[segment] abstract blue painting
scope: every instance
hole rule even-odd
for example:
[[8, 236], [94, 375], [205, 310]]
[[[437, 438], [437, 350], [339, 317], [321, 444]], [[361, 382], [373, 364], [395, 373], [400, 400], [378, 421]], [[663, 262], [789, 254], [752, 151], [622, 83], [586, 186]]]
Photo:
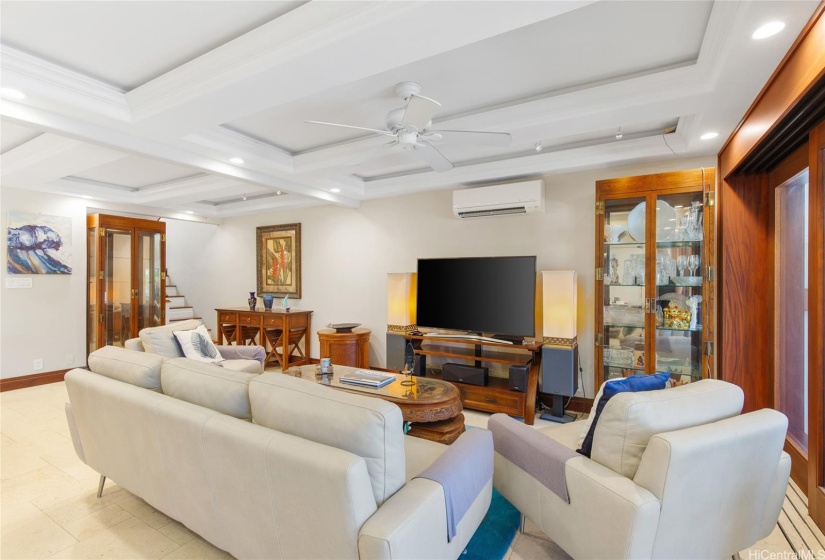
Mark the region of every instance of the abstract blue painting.
[[55, 216], [17, 212], [9, 212], [7, 260], [7, 273], [12, 274], [72, 274], [72, 269], [68, 264], [70, 258], [72, 221], [70, 217]]

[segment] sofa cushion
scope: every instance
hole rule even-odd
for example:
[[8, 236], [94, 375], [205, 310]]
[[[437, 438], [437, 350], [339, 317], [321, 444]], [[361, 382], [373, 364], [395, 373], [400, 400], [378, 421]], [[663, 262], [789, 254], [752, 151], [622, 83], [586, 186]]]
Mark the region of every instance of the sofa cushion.
[[215, 365], [183, 358], [165, 360], [161, 372], [161, 385], [164, 393], [169, 396], [244, 420], [251, 420], [251, 411], [248, 390], [249, 382], [257, 375], [233, 371]]
[[159, 355], [168, 358], [174, 358], [183, 357], [183, 354], [178, 343], [175, 338], [173, 331], [181, 331], [194, 329], [203, 324], [200, 319], [191, 319], [189, 320], [176, 322], [165, 326], [144, 328], [139, 332], [139, 336], [144, 348], [145, 352]]
[[223, 361], [220, 365], [227, 370], [241, 372], [256, 374], [262, 373], [263, 367], [259, 361], [246, 359], [234, 359], [230, 360], [228, 359]]
[[89, 369], [93, 372], [129, 384], [159, 392], [161, 388], [161, 366], [164, 360], [161, 356], [128, 350], [113, 346], [105, 346], [89, 354], [88, 362]]
[[180, 330], [174, 330], [173, 334], [181, 350], [186, 358], [209, 363], [217, 364], [223, 362], [223, 357], [212, 341], [208, 332], [205, 326], [201, 324], [194, 329]]
[[737, 386], [723, 381], [707, 379], [665, 390], [618, 394], [607, 402], [599, 418], [594, 434], [591, 459], [628, 478], [634, 478], [644, 452], [651, 437], [657, 434], [702, 425], [738, 415], [741, 411], [744, 398], [742, 390]]
[[638, 392], [658, 390], [663, 390], [670, 378], [669, 372], [650, 375], [634, 375], [621, 380], [617, 380], [603, 384], [600, 398], [595, 404], [595, 412], [591, 412], [590, 427], [585, 436], [581, 447], [576, 451], [590, 458], [594, 434], [601, 414], [608, 401], [622, 392]]
[[250, 384], [250, 397], [253, 421], [266, 427], [351, 452], [365, 459], [370, 477], [376, 502], [381, 504], [405, 484], [405, 467], [403, 421], [398, 405], [376, 398], [353, 394], [323, 386], [309, 380], [300, 379], [278, 373], [258, 375]]

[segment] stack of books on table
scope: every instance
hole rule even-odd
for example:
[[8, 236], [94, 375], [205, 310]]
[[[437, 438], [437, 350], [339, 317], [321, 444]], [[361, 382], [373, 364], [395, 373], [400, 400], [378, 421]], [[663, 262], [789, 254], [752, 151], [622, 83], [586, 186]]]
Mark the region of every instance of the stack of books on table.
[[339, 382], [375, 388], [379, 388], [389, 384], [396, 380], [396, 376], [392, 374], [386, 374], [365, 370], [356, 370], [348, 374], [343, 375], [339, 378]]

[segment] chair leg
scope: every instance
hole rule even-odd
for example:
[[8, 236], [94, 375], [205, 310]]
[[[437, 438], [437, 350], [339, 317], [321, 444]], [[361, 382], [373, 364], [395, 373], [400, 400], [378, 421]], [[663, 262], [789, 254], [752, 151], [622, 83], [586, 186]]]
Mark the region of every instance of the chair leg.
[[523, 533], [525, 532], [526, 522], [526, 517], [524, 514], [520, 514], [519, 534], [520, 533], [524, 534]]
[[104, 486], [106, 480], [106, 476], [104, 475], [100, 475], [98, 491], [97, 494], [97, 498], [101, 498]]

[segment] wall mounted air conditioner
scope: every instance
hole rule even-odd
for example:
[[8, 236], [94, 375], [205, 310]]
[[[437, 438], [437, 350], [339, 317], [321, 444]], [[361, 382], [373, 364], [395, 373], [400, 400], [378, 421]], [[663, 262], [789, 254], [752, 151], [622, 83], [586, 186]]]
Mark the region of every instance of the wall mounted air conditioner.
[[543, 213], [545, 208], [544, 185], [542, 179], [524, 182], [505, 184], [459, 190], [453, 192], [453, 211], [457, 217], [463, 219], [539, 212]]

